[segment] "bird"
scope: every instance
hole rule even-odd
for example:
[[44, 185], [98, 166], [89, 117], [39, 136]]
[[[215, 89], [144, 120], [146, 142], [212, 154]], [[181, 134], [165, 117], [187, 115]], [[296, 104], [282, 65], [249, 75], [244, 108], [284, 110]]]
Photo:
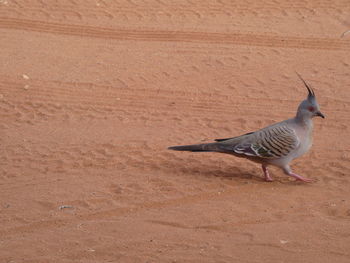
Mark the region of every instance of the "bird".
[[300, 74], [295, 72], [308, 91], [307, 98], [299, 104], [295, 117], [270, 125], [264, 128], [235, 137], [220, 139], [215, 139], [215, 142], [210, 143], [174, 146], [168, 147], [168, 150], [198, 152], [215, 152], [229, 154], [233, 155], [237, 157], [245, 158], [254, 162], [261, 164], [265, 181], [269, 182], [273, 181], [268, 169], [269, 166], [275, 166], [283, 170], [286, 175], [293, 177], [296, 181], [311, 182], [315, 180], [304, 177], [293, 172], [290, 166], [290, 162], [304, 154], [312, 147], [313, 118], [318, 117], [325, 118], [325, 115], [320, 111], [320, 107], [316, 99], [314, 91], [310, 85], [302, 78]]

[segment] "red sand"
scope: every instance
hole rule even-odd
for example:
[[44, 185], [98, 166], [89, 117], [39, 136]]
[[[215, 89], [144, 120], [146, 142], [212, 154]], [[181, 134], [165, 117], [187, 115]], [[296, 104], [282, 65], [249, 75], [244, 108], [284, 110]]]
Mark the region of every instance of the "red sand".
[[[282, 262], [350, 262], [350, 138], [349, 134], [350, 114], [350, 34], [341, 35], [350, 28], [350, 6], [348, 1], [165, 1], [105, 1], [68, 0], [52, 1], [0, 0], [1, 57], [0, 72], [0, 190], [0, 262]], [[165, 149], [171, 145], [196, 143], [222, 137], [236, 136], [293, 116], [300, 101], [306, 97], [306, 90], [293, 71], [298, 71], [313, 86], [326, 119], [315, 119], [314, 145], [311, 151], [292, 165], [296, 173], [318, 180], [310, 184], [294, 182], [277, 169], [272, 170], [275, 182], [264, 183], [259, 165], [226, 155], [173, 152]]]

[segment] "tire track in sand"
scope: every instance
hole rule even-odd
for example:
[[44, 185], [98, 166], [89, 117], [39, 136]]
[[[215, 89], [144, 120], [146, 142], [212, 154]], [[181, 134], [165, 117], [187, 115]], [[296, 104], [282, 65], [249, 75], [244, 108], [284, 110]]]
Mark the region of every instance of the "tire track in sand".
[[106, 28], [88, 26], [70, 25], [57, 23], [9, 18], [2, 18], [0, 21], [0, 28], [20, 30], [55, 34], [59, 34], [75, 36], [97, 38], [121, 40], [148, 41], [173, 42], [188, 42], [212, 44], [240, 45], [269, 47], [310, 49], [321, 50], [350, 50], [350, 46], [348, 41], [340, 39], [321, 38], [294, 37], [271, 35], [264, 35], [245, 33], [211, 33], [183, 31], [147, 30], [133, 30]]

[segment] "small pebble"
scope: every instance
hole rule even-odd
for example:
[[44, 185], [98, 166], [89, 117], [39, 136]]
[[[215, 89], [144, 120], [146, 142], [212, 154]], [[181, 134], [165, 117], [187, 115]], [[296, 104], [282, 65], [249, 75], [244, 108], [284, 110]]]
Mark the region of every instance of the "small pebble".
[[25, 74], [23, 74], [22, 77], [27, 80], [29, 80], [29, 76]]
[[63, 205], [59, 207], [60, 211], [61, 209], [70, 208], [75, 208], [73, 206], [69, 205]]
[[346, 30], [348, 31], [343, 32], [341, 36], [342, 38], [349, 33], [350, 33], [350, 30]]

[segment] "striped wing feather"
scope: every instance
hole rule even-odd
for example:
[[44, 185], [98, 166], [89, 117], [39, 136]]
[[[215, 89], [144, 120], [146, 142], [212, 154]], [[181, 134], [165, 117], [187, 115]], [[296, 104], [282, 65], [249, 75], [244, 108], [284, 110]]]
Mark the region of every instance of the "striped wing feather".
[[264, 158], [280, 158], [287, 155], [299, 145], [299, 141], [294, 131], [286, 126], [276, 126], [258, 131], [251, 135], [252, 139], [238, 144], [234, 146], [233, 151], [238, 154], [243, 154], [249, 156], [259, 157]]

